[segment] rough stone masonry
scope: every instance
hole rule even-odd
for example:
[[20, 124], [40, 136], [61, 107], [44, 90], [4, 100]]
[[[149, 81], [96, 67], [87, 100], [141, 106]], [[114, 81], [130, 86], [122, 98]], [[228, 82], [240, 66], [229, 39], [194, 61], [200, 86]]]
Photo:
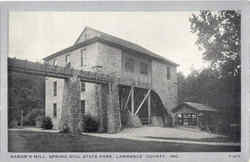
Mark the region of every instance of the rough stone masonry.
[[[77, 73], [73, 73], [73, 77], [65, 80], [63, 95], [62, 113], [61, 118], [59, 125], [59, 130], [64, 132], [67, 128], [68, 131], [74, 134], [78, 134], [83, 131], [83, 116], [81, 110], [80, 93], [80, 80]], [[100, 94], [101, 99], [99, 100], [102, 105], [98, 106], [99, 112], [99, 117], [101, 125], [100, 131], [103, 131], [103, 125], [106, 125], [107, 129], [107, 132], [111, 133], [115, 133], [120, 131], [121, 125], [119, 105], [119, 101], [118, 97], [119, 95], [118, 84], [115, 82], [106, 84], [102, 84], [100, 90]]]
[[73, 73], [73, 77], [69, 78], [70, 79], [65, 79], [64, 90], [63, 96], [62, 113], [61, 119], [59, 125], [59, 129], [60, 131], [64, 131], [67, 129], [74, 134], [79, 134], [82, 130], [82, 122], [83, 122], [81, 110], [80, 93], [80, 80], [77, 74], [75, 73]]

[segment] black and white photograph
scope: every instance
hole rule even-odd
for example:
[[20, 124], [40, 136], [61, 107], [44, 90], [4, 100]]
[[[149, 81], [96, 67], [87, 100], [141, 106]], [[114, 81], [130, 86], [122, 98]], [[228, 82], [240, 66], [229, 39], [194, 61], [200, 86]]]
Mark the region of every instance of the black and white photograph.
[[120, 12], [75, 12], [65, 11], [61, 12], [49, 11], [10, 11], [8, 17], [8, 112], [8, 152], [15, 153], [44, 152], [210, 152], [241, 152], [241, 10], [195, 10], [193, 11]]

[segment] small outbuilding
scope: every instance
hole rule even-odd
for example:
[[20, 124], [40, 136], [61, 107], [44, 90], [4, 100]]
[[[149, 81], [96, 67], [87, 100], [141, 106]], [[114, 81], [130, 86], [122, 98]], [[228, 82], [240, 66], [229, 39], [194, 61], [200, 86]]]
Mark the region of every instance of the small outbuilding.
[[214, 128], [216, 124], [216, 119], [218, 115], [218, 113], [216, 109], [210, 106], [199, 103], [189, 102], [184, 102], [173, 109], [172, 112], [174, 113], [175, 117], [175, 124], [176, 126], [195, 127], [207, 130], [210, 129]]

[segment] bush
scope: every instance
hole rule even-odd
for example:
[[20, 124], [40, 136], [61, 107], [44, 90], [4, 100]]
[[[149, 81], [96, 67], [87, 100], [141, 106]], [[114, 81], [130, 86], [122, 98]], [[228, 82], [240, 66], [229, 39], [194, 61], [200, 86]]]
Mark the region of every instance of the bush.
[[62, 133], [69, 133], [70, 131], [70, 130], [67, 124], [64, 124], [61, 131], [59, 132]]
[[99, 122], [95, 118], [88, 114], [87, 115], [83, 115], [83, 122], [84, 120], [83, 124], [83, 128], [84, 132], [97, 132], [99, 127]]
[[37, 116], [35, 120], [35, 126], [39, 128], [41, 128], [43, 120], [44, 117], [42, 116]]
[[8, 120], [9, 128], [10, 126], [13, 121], [17, 121], [18, 124], [18, 120], [19, 122], [21, 118], [20, 115], [21, 114], [20, 109], [15, 108], [13, 107], [9, 107], [8, 112]]
[[230, 135], [231, 134], [230, 131], [230, 126], [229, 122], [225, 121], [218, 121], [218, 123], [216, 125], [216, 133], [226, 135]]
[[137, 128], [142, 126], [142, 124], [140, 118], [136, 115], [135, 115], [130, 112], [128, 114], [128, 118], [126, 126], [130, 128]]
[[32, 109], [29, 113], [28, 112], [26, 116], [25, 114], [24, 121], [24, 125], [33, 126], [37, 125], [36, 124], [36, 119], [38, 116], [42, 116], [44, 115], [44, 111], [41, 109]]
[[13, 119], [13, 120], [9, 122], [9, 128], [18, 128], [18, 124], [19, 124], [17, 120], [15, 119]]
[[41, 127], [44, 129], [52, 129], [53, 128], [53, 124], [51, 118], [50, 117], [46, 117], [44, 118], [43, 118]]

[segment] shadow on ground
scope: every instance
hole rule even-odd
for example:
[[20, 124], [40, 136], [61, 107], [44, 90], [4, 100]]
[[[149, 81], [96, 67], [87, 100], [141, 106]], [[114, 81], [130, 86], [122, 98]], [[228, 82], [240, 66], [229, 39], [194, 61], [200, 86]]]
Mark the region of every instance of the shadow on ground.
[[22, 131], [9, 131], [8, 146], [9, 152], [240, 152], [240, 146], [215, 146], [196, 144], [184, 144], [164, 142], [146, 141], [141, 141], [125, 139], [115, 138], [114, 139], [84, 135], [79, 135], [75, 136], [70, 134], [54, 133], [42, 132]]
[[237, 138], [238, 139], [233, 139], [229, 137], [223, 137], [207, 138], [202, 138], [198, 139], [190, 138], [177, 138], [161, 137], [145, 136], [145, 138], [152, 139], [156, 139], [171, 140], [175, 140], [186, 141], [190, 141], [205, 142], [239, 142], [241, 141]]

